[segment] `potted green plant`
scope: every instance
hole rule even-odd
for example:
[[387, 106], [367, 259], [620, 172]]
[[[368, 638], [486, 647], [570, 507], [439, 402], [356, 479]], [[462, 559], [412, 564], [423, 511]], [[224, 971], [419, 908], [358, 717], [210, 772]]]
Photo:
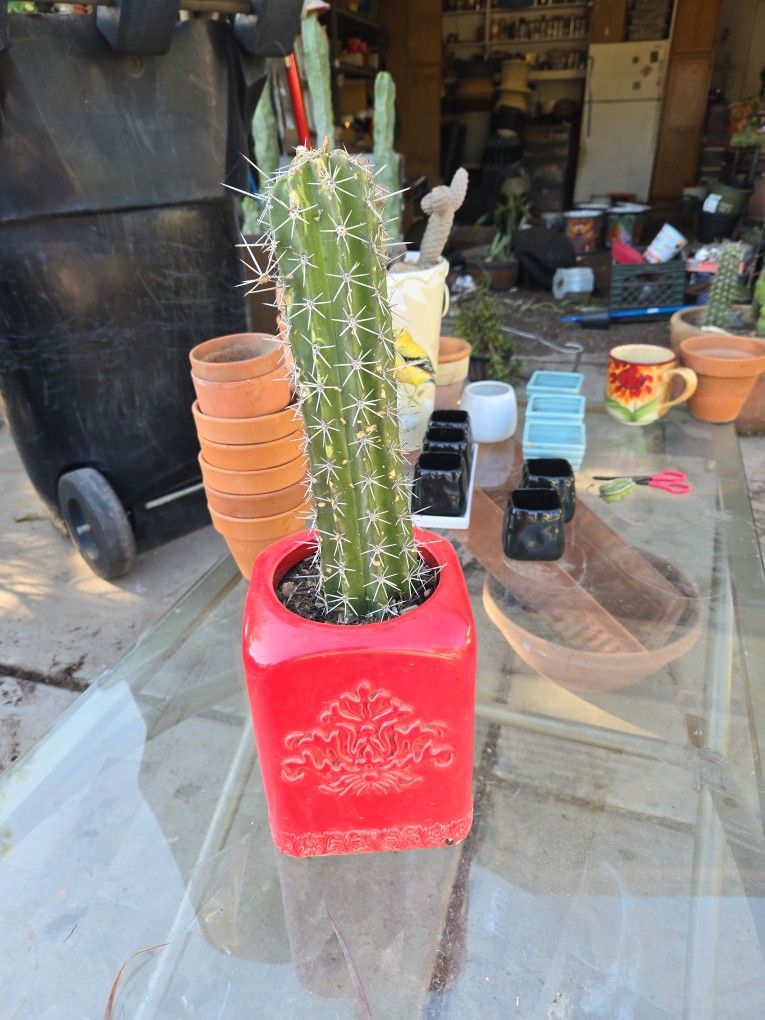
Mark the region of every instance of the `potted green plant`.
[[505, 382], [512, 382], [519, 376], [520, 362], [513, 358], [514, 344], [510, 335], [503, 330], [497, 300], [485, 282], [478, 286], [474, 296], [459, 303], [456, 319], [456, 334], [473, 345], [470, 358], [469, 377], [472, 382], [488, 379]]
[[[512, 253], [515, 233], [520, 227], [527, 213], [526, 196], [514, 190], [505, 195], [495, 208], [490, 217], [496, 232], [488, 248], [484, 247], [467, 249], [465, 255], [467, 268], [477, 276], [479, 282], [487, 281], [492, 290], [504, 290], [513, 286], [517, 280], [518, 264]], [[478, 222], [487, 222], [487, 216]]]
[[307, 438], [307, 451], [316, 516], [315, 528], [275, 543], [255, 563], [243, 620], [243, 658], [272, 836], [279, 850], [295, 856], [445, 846], [463, 839], [470, 827], [476, 635], [468, 594], [455, 551], [448, 541], [412, 528], [396, 410], [395, 345], [385, 277], [384, 196], [365, 163], [327, 146], [317, 149], [299, 148], [288, 171], [271, 182], [263, 215], [281, 291]]
[[[673, 350], [678, 354], [682, 342], [689, 338], [710, 333], [726, 334], [744, 339], [762, 339], [765, 335], [765, 317], [762, 310], [765, 299], [765, 278], [761, 275], [755, 286], [751, 303], [737, 301], [737, 279], [743, 251], [741, 245], [737, 243], [726, 246], [710, 289], [709, 300], [706, 305], [693, 306], [674, 313], [670, 320], [670, 340]], [[765, 376], [755, 383], [736, 421], [738, 432], [755, 433], [765, 430]]]

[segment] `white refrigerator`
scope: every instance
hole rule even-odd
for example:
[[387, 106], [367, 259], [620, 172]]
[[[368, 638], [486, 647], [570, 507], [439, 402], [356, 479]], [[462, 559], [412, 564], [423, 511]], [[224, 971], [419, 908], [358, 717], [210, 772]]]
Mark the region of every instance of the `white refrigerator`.
[[639, 201], [647, 200], [650, 189], [659, 129], [669, 41], [596, 44], [590, 46], [583, 109], [574, 200], [579, 202], [615, 191], [633, 192]]

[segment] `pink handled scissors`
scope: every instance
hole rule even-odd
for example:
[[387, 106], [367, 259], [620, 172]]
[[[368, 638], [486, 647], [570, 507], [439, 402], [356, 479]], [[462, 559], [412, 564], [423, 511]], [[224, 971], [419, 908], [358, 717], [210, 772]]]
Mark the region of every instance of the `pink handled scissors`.
[[630, 478], [637, 484], [658, 488], [672, 494], [687, 494], [692, 491], [692, 487], [689, 483], [686, 474], [681, 471], [666, 469], [654, 475], [642, 476], [594, 476], [596, 480], [602, 481], [620, 478]]

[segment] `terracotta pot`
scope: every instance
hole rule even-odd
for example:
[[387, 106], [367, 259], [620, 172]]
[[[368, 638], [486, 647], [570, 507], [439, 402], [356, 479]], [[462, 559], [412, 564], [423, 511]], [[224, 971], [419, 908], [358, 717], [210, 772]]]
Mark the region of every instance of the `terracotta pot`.
[[286, 408], [291, 396], [291, 372], [280, 340], [267, 334], [249, 333], [214, 338], [196, 346], [190, 353], [193, 382], [201, 412], [215, 418], [243, 418], [271, 414]]
[[683, 340], [680, 345], [680, 356], [683, 363], [694, 370], [698, 378], [698, 387], [688, 403], [690, 412], [699, 420], [716, 423], [733, 422], [740, 412], [757, 379], [765, 370], [765, 341], [752, 338], [730, 336], [726, 334], [703, 334]]
[[438, 363], [436, 373], [436, 386], [446, 386], [463, 382], [467, 376], [472, 346], [469, 342], [456, 337], [442, 336], [439, 342]]
[[240, 381], [261, 376], [273, 371], [283, 361], [283, 351], [280, 340], [268, 333], [238, 333], [214, 338], [196, 345], [189, 354], [193, 374], [199, 379], [216, 382]]
[[245, 380], [219, 383], [199, 379], [192, 375], [192, 379], [201, 411], [213, 417], [238, 419], [262, 415], [269, 415], [285, 408], [291, 400], [291, 385], [285, 364], [281, 363], [274, 371], [260, 377]]
[[280, 439], [294, 432], [302, 427], [302, 417], [296, 404], [291, 404], [283, 410], [270, 414], [239, 419], [214, 417], [202, 413], [197, 400], [191, 407], [199, 437], [211, 442], [230, 445], [241, 445], [265, 443]]
[[439, 344], [439, 354], [436, 375], [435, 410], [457, 409], [464, 383], [468, 373], [472, 345], [466, 341], [459, 338], [441, 336]]
[[[765, 431], [765, 375], [758, 380], [745, 402], [742, 410], [736, 421], [737, 432], [747, 434]], [[706, 306], [693, 306], [672, 314], [670, 321], [670, 340], [673, 350], [679, 351], [680, 344], [684, 339], [701, 334], [701, 322]], [[751, 309], [746, 305], [733, 305], [734, 309], [747, 314]]]
[[758, 379], [746, 400], [742, 410], [736, 419], [736, 432], [745, 435], [762, 433], [765, 429], [765, 374]]
[[472, 778], [476, 640], [469, 596], [454, 548], [442, 537], [416, 529], [415, 536], [421, 554], [431, 565], [443, 566], [433, 595], [411, 612], [392, 620], [348, 626], [309, 621], [296, 615], [279, 602], [274, 589], [281, 576], [316, 550], [315, 536], [307, 531], [275, 544], [256, 561], [243, 619], [243, 660], [272, 838], [280, 852], [299, 857], [450, 846], [467, 836], [472, 818]]
[[225, 539], [231, 553], [243, 575], [249, 580], [256, 559], [260, 552], [279, 539], [304, 529], [312, 513], [310, 501], [306, 499], [303, 503], [287, 511], [267, 517], [243, 518], [222, 514], [210, 507], [210, 512], [214, 527]]
[[[680, 344], [683, 340], [692, 337], [703, 335], [702, 321], [706, 306], [698, 305], [686, 308], [672, 314], [670, 321], [670, 342], [673, 350], [679, 354]], [[740, 309], [746, 307], [738, 305], [734, 308]]]
[[308, 469], [307, 459], [302, 454], [294, 459], [275, 467], [249, 471], [241, 471], [221, 469], [209, 464], [200, 453], [199, 461], [205, 486], [226, 494], [243, 495], [270, 493], [297, 483], [306, 477]]
[[249, 518], [273, 516], [293, 509], [306, 500], [309, 487], [307, 477], [291, 485], [273, 492], [240, 495], [224, 493], [210, 487], [205, 488], [208, 506], [220, 514], [240, 518]]
[[214, 443], [200, 437], [200, 444], [204, 458], [211, 466], [233, 471], [254, 471], [277, 466], [293, 460], [304, 449], [305, 437], [302, 429], [297, 429], [291, 434], [270, 442], [253, 444], [235, 445]]

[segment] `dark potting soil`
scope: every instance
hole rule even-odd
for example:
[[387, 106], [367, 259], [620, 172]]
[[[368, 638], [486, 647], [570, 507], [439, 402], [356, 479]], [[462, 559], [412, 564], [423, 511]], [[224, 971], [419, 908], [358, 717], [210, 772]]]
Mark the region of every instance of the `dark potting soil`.
[[[319, 589], [320, 573], [317, 561], [311, 556], [298, 563], [287, 572], [276, 586], [276, 594], [281, 603], [292, 612], [308, 620], [317, 622], [353, 625], [374, 622], [380, 617], [355, 619], [348, 621], [343, 619], [341, 610], [326, 611], [318, 593]], [[385, 620], [405, 615], [424, 603], [436, 588], [438, 569], [421, 562], [416, 584], [417, 592], [413, 598], [391, 603], [385, 616]]]

